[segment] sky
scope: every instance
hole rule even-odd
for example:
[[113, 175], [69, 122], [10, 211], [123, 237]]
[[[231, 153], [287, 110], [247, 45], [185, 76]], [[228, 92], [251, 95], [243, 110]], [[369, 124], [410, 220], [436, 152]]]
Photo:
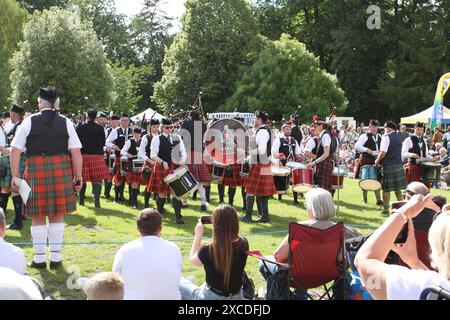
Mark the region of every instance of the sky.
[[[178, 31], [180, 27], [179, 20], [184, 12], [185, 8], [184, 7], [184, 0], [165, 0], [163, 4], [165, 12], [170, 16], [174, 17], [176, 20], [173, 21], [174, 27], [174, 32]], [[138, 13], [142, 6], [142, 0], [115, 0], [116, 4], [117, 11], [130, 17]]]

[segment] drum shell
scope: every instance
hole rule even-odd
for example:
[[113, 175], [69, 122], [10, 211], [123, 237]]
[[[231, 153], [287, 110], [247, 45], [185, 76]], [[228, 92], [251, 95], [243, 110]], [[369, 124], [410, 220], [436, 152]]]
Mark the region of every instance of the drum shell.
[[304, 168], [302, 169], [295, 169], [292, 171], [293, 185], [293, 191], [296, 192], [301, 193], [305, 193], [309, 191], [313, 188], [314, 184], [313, 177], [313, 171], [309, 169]]
[[144, 160], [137, 159], [133, 159], [135, 160], [132, 160], [132, 171], [136, 173], [138, 173], [142, 172], [145, 162]]
[[194, 191], [198, 188], [198, 183], [195, 179], [191, 172], [186, 167], [182, 167], [175, 170], [173, 175], [168, 175], [164, 180], [169, 186], [172, 192], [177, 199], [181, 200], [186, 198]]
[[213, 180], [215, 180], [222, 181], [224, 176], [225, 170], [225, 166], [221, 164], [215, 163], [213, 166], [212, 174], [211, 176]]
[[359, 184], [360, 188], [366, 191], [375, 191], [380, 189], [381, 188], [380, 177], [380, 172], [378, 168], [372, 165], [366, 165], [361, 168], [360, 175], [360, 179]]
[[441, 169], [441, 165], [430, 162], [424, 162], [419, 165], [421, 169], [421, 181], [428, 183], [429, 182], [440, 182], [441, 180], [441, 172], [440, 174]]

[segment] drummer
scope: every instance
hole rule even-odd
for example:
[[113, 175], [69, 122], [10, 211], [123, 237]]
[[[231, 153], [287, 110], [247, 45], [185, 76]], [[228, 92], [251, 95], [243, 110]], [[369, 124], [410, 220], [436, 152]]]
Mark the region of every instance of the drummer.
[[[141, 141], [138, 154], [138, 158], [145, 161], [144, 167], [154, 167], [155, 163], [150, 157], [151, 142], [153, 138], [159, 134], [160, 125], [159, 120], [152, 118], [148, 124], [147, 133], [141, 139]], [[144, 207], [147, 208], [149, 207], [150, 193], [145, 190], [144, 199]], [[146, 179], [142, 178], [141, 184], [146, 186], [151, 178]]]
[[[368, 165], [374, 165], [376, 157], [379, 154], [382, 137], [378, 132], [379, 122], [373, 119], [369, 121], [369, 125], [368, 132], [360, 136], [355, 146], [356, 151], [360, 153], [359, 159], [356, 170], [355, 179], [360, 179], [360, 172], [362, 167]], [[381, 189], [374, 191], [375, 196], [377, 201], [376, 205], [382, 206], [383, 202], [381, 199]], [[367, 205], [367, 199], [368, 191], [362, 189], [363, 197], [363, 205]]]
[[[112, 131], [116, 129], [120, 126], [120, 117], [116, 115], [112, 115], [111, 120], [111, 126], [105, 129], [105, 137], [108, 138]], [[110, 177], [109, 178], [104, 180], [105, 186], [104, 195], [106, 199], [110, 199], [110, 193], [112, 186], [112, 180], [114, 177], [114, 173], [110, 173]], [[106, 158], [107, 165], [109, 165], [108, 162], [110, 154], [111, 153], [105, 145], [105, 153], [107, 157]]]
[[[404, 140], [402, 147], [401, 153], [403, 161], [408, 161], [405, 167], [406, 180], [408, 184], [414, 181], [420, 181], [421, 175], [421, 168], [418, 164], [417, 160], [432, 161], [438, 160], [430, 155], [429, 156], [427, 143], [425, 142], [423, 137], [425, 124], [422, 122], [416, 122], [414, 129], [414, 134]], [[427, 187], [431, 188], [431, 183]]]
[[[302, 148], [296, 139], [292, 137], [292, 129], [293, 125], [292, 122], [285, 122], [282, 127], [282, 133], [284, 133], [275, 140], [272, 146], [272, 156], [277, 164], [282, 166], [286, 166], [287, 162], [303, 162], [302, 152]], [[294, 191], [294, 204], [298, 204], [298, 193]], [[278, 196], [278, 200], [282, 201], [282, 196], [280, 193]]]
[[[140, 146], [141, 140], [141, 128], [135, 127], [132, 131], [133, 137], [125, 142], [124, 146], [121, 150], [121, 157], [127, 157], [132, 168], [132, 160], [137, 159], [138, 155], [138, 151]], [[131, 201], [131, 205], [134, 209], [138, 209], [138, 198], [139, 190], [141, 179], [141, 171], [135, 173], [134, 170], [130, 170], [126, 176], [126, 181], [131, 187], [131, 192], [130, 197]]]
[[[170, 193], [169, 185], [165, 183], [164, 178], [168, 176], [176, 168], [184, 165], [187, 158], [185, 147], [181, 136], [172, 133], [174, 128], [174, 126], [171, 120], [167, 118], [161, 119], [162, 133], [152, 139], [151, 146], [151, 159], [156, 162], [147, 189], [148, 192], [155, 192], [158, 196], [156, 201], [158, 210], [161, 214], [165, 213], [164, 205], [165, 205], [167, 195]], [[172, 198], [172, 204], [175, 212], [177, 224], [184, 224], [183, 216], [181, 215], [182, 203], [174, 195]]]

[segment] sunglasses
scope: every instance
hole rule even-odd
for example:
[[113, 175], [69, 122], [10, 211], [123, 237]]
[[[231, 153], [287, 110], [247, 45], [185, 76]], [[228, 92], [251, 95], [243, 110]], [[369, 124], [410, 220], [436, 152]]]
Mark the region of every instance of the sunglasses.
[[172, 129], [175, 127], [173, 126], [166, 126], [163, 128], [168, 129]]

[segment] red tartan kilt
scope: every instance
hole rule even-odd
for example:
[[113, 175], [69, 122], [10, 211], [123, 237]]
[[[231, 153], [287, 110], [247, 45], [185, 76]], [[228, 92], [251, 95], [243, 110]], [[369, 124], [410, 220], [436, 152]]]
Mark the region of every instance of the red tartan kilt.
[[211, 173], [206, 163], [201, 163], [203, 164], [187, 164], [187, 166], [189, 170], [196, 180], [197, 182], [202, 183], [206, 183], [211, 182]]
[[358, 160], [358, 162], [355, 174], [355, 179], [360, 179], [360, 171], [363, 166], [370, 165], [374, 165], [374, 160], [367, 159], [362, 157], [361, 156]]
[[83, 161], [82, 172], [83, 180], [86, 182], [99, 182], [110, 177], [110, 174], [104, 160], [104, 155], [93, 155], [83, 154], [82, 157]]
[[121, 158], [116, 156], [115, 161], [115, 167], [114, 182], [117, 183], [121, 184], [126, 182], [126, 176], [121, 175], [121, 168], [122, 168], [120, 159]]
[[247, 194], [259, 196], [269, 196], [273, 195], [277, 193], [271, 169], [271, 164], [256, 164], [251, 167], [249, 175], [245, 184]]
[[147, 186], [147, 191], [149, 192], [153, 192], [159, 194], [167, 194], [171, 192], [169, 185], [164, 182], [164, 178], [170, 174], [172, 170], [164, 170], [164, 168], [162, 164], [155, 164], [153, 168], [152, 174], [149, 182]]
[[420, 182], [421, 174], [421, 169], [419, 165], [408, 163], [405, 167], [406, 180], [408, 184], [412, 182], [416, 181]]
[[243, 178], [240, 176], [241, 166], [240, 164], [234, 164], [232, 165], [233, 169], [233, 177], [228, 177], [224, 175], [222, 184], [225, 186], [232, 187], [234, 187], [243, 186], [244, 182], [244, 178]]
[[328, 159], [318, 164], [316, 168], [316, 184], [320, 187], [331, 192], [332, 188], [333, 161], [330, 159]]
[[[144, 185], [147, 186], [149, 182], [151, 177], [147, 179], [144, 178], [142, 172], [143, 172], [142, 170], [140, 174], [141, 178], [140, 181], [140, 185]], [[153, 167], [146, 161], [144, 164], [144, 165], [143, 169], [147, 167]]]
[[129, 184], [136, 184], [140, 185], [141, 183], [142, 174], [141, 172], [135, 173], [137, 172], [131, 172], [126, 175], [126, 183]]

